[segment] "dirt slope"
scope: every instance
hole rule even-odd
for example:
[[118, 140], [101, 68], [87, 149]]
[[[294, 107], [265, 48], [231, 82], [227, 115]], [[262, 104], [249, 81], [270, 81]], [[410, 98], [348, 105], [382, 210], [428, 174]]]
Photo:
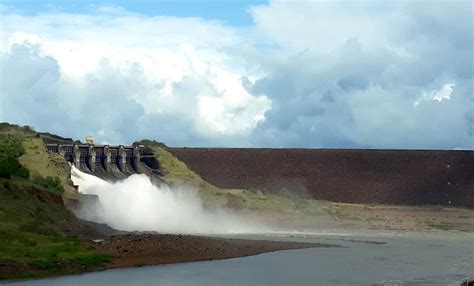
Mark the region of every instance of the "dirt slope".
[[222, 188], [260, 189], [265, 192], [274, 193], [284, 191], [288, 191], [312, 198], [347, 203], [373, 203], [415, 205], [438, 205], [474, 208], [474, 151], [430, 151], [408, 150], [342, 150], [320, 149], [262, 149], [218, 148], [170, 148], [173, 153], [207, 181]]

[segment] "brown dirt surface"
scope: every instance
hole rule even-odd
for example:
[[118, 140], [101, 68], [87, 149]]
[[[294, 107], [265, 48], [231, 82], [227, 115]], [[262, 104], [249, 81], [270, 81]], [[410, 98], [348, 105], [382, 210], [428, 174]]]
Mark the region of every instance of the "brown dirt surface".
[[474, 151], [380, 150], [292, 149], [223, 148], [170, 148], [169, 150], [205, 180], [221, 188], [238, 189], [257, 189], [269, 193], [292, 192], [307, 198], [347, 203], [371, 203], [405, 205], [436, 205], [474, 208]]
[[335, 245], [293, 242], [254, 240], [234, 239], [210, 237], [186, 235], [148, 234], [127, 234], [125, 235], [112, 236], [95, 244], [96, 251], [114, 257], [113, 261], [105, 267], [108, 268], [113, 268], [163, 264], [196, 261], [222, 259], [255, 255], [263, 253], [281, 250], [310, 248], [321, 247], [338, 247]]
[[392, 230], [422, 231], [437, 230], [449, 230], [474, 232], [474, 210], [468, 209], [433, 207], [427, 207], [383, 205], [348, 204], [338, 203], [325, 203], [322, 207], [327, 215], [314, 214], [310, 214], [302, 212], [263, 211], [241, 212], [241, 217], [247, 217], [251, 220], [256, 219], [263, 224], [271, 228], [286, 230], [308, 231], [324, 229], [356, 229], [360, 230], [367, 229]]

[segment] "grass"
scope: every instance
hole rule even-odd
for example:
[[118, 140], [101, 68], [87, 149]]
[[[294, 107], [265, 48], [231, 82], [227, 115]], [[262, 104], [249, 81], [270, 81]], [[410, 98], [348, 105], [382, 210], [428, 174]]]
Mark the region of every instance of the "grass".
[[26, 232], [22, 232], [21, 236], [14, 231], [7, 234], [2, 232], [3, 237], [1, 240], [3, 245], [1, 249], [2, 253], [1, 260], [13, 260], [20, 262], [34, 265], [38, 262], [55, 264], [61, 261], [76, 261], [80, 264], [98, 266], [109, 258], [95, 253], [93, 249], [83, 244], [82, 241], [64, 236], [50, 235], [44, 235]]
[[187, 167], [185, 163], [181, 161], [169, 151], [167, 149], [165, 145], [159, 142], [148, 140], [143, 140], [138, 142], [152, 148], [156, 157], [159, 161], [162, 169], [164, 172], [164, 179], [167, 183], [172, 184], [185, 184], [197, 187], [201, 187], [209, 189], [219, 189], [205, 181], [197, 174]]
[[64, 193], [64, 189], [60, 180], [59, 177], [47, 177], [45, 178], [41, 176], [35, 176], [31, 179], [35, 187], [58, 194], [60, 194], [60, 195]]
[[58, 154], [48, 152], [41, 137], [48, 137], [61, 138], [61, 137], [49, 134], [40, 134], [34, 131], [31, 127], [27, 126], [23, 127], [6, 123], [0, 123], [0, 147], [4, 137], [7, 137], [20, 142], [22, 151], [18, 158], [19, 163], [28, 170], [32, 178], [34, 178], [38, 176], [46, 178], [59, 179], [64, 190], [63, 197], [67, 199], [77, 199], [78, 195], [70, 179], [70, 168], [68, 163]]
[[57, 274], [75, 273], [100, 268], [104, 263], [109, 262], [111, 258], [96, 252], [89, 242], [79, 240], [65, 235], [63, 230], [77, 225], [77, 219], [63, 204], [64, 186], [74, 189], [69, 183], [69, 167], [63, 158], [47, 153], [43, 143], [31, 129], [0, 123], [0, 165], [3, 169], [0, 179], [0, 247], [0, 279], [12, 279], [34, 277]]
[[64, 235], [62, 229], [75, 223], [75, 216], [62, 205], [61, 195], [48, 190], [37, 188], [31, 181], [19, 178], [11, 180], [1, 179], [0, 184], [0, 233], [0, 263], [11, 263], [22, 266], [24, 270], [17, 272], [0, 272], [0, 279], [18, 278], [75, 272], [98, 267], [104, 263], [110, 261], [110, 258], [99, 254], [86, 242]]
[[448, 221], [435, 221], [427, 219], [421, 222], [423, 223], [427, 226], [432, 229], [443, 230], [448, 230], [467, 231], [471, 231], [471, 233], [474, 229], [474, 224], [472, 221], [467, 223], [466, 222]]
[[[67, 199], [77, 199], [77, 191], [72, 187], [72, 183], [70, 177], [70, 165], [58, 154], [47, 152], [46, 148], [43, 142], [40, 138], [23, 137], [22, 144], [25, 151], [19, 158], [19, 162], [29, 170], [33, 179], [40, 177], [50, 181], [50, 182], [59, 180], [60, 183], [64, 192], [63, 196]], [[60, 190], [57, 187], [56, 190]]]

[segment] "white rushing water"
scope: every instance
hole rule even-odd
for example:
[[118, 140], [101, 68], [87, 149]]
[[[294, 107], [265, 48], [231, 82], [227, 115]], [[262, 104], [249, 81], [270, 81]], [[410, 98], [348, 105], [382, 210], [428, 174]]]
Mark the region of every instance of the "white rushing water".
[[77, 212], [78, 216], [83, 219], [95, 222], [107, 224], [115, 229], [130, 231], [156, 231], [164, 233], [195, 234], [222, 234], [253, 233], [263, 231], [262, 226], [245, 220], [222, 208], [205, 209], [197, 191], [183, 188], [171, 189], [165, 185], [158, 187], [151, 182], [149, 177], [143, 174], [135, 174], [121, 181], [111, 183], [91, 175], [82, 172], [73, 166], [71, 176], [74, 183], [79, 186], [80, 194], [96, 195], [98, 199], [82, 200], [81, 207]]

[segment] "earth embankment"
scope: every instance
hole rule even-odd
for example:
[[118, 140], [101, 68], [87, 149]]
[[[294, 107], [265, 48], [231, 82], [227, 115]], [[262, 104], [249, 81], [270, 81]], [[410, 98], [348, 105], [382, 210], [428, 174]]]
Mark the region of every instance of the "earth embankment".
[[474, 151], [403, 150], [353, 150], [309, 149], [268, 149], [246, 148], [170, 148], [171, 152], [207, 181], [222, 188], [258, 189], [268, 193], [291, 192], [304, 197], [346, 203], [373, 203], [411, 205], [436, 205], [474, 208]]

